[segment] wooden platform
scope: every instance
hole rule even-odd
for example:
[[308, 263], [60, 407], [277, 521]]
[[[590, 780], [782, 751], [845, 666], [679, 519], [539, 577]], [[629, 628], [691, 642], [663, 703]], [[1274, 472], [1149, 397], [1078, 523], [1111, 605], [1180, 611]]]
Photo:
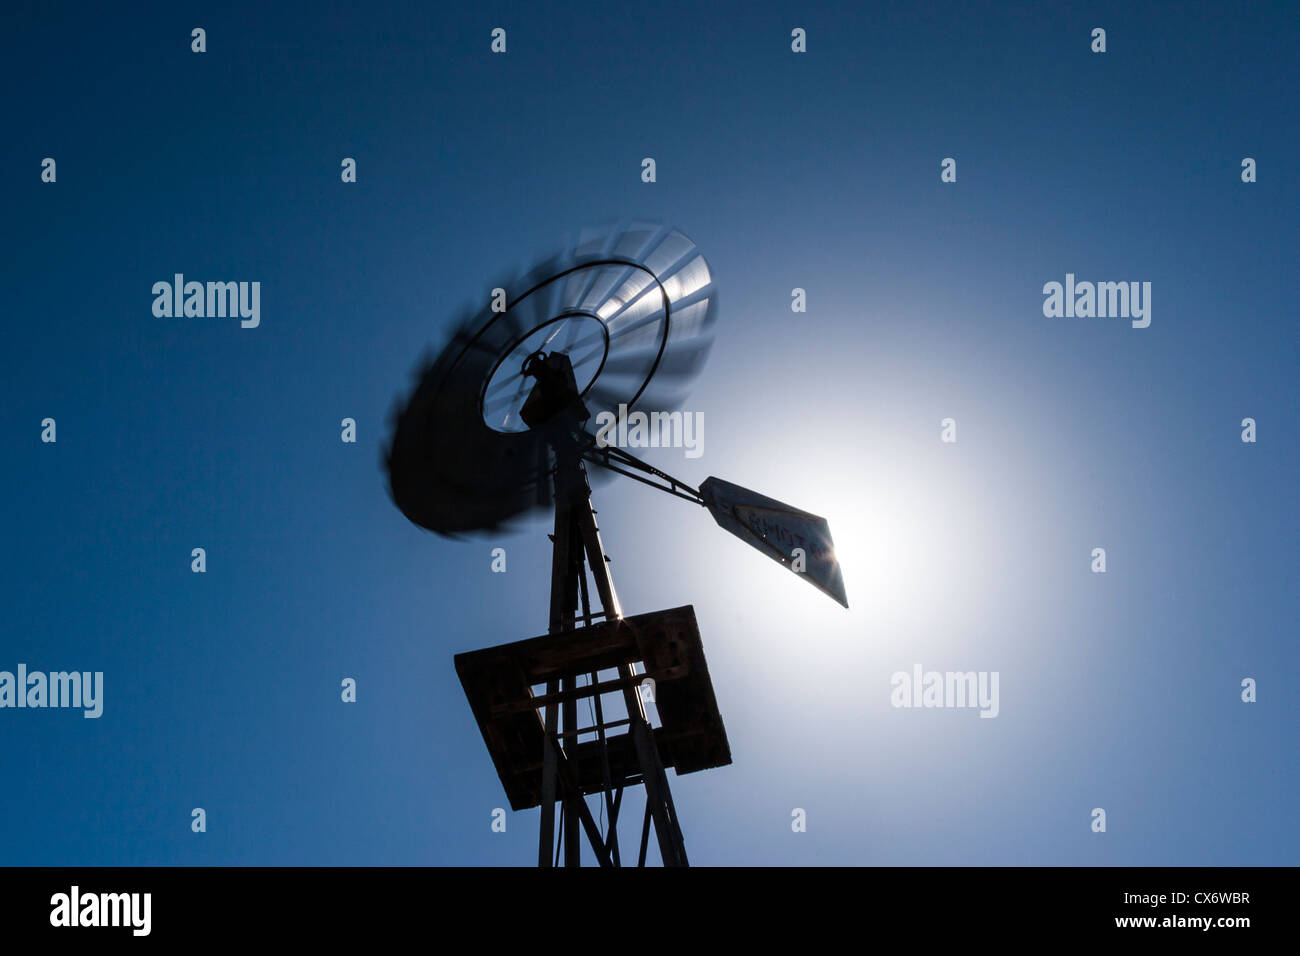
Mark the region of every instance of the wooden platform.
[[[558, 678], [608, 670], [624, 663], [644, 662], [645, 675], [655, 680], [655, 704], [662, 724], [653, 734], [663, 767], [674, 767], [678, 775], [730, 764], [731, 754], [709, 675], [693, 607], [689, 605], [456, 655], [455, 667], [513, 810], [522, 810], [540, 805], [544, 727], [532, 687]], [[598, 740], [576, 744], [569, 738], [564, 749], [583, 794], [604, 790], [604, 776]], [[624, 732], [607, 739], [613, 786], [629, 786], [641, 781], [631, 738]], [[603, 692], [617, 692], [619, 685], [611, 681]]]

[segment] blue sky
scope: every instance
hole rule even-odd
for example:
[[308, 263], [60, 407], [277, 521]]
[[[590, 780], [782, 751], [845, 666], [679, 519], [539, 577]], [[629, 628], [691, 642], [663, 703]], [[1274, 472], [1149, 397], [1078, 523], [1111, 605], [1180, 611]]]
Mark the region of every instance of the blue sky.
[[[503, 271], [557, 251], [581, 227], [613, 218], [649, 218], [681, 227], [708, 256], [721, 296], [716, 346], [686, 407], [706, 417], [704, 456], [654, 449], [645, 458], [695, 484], [714, 474], [828, 517], [841, 550], [848, 612], [716, 527], [705, 512], [629, 482], [600, 488], [601, 528], [627, 613], [694, 604], [735, 764], [672, 781], [692, 862], [706, 864], [1296, 864], [1297, 543], [1296, 112], [1300, 28], [1292, 5], [1086, 4], [951, 7], [672, 3], [618, 10], [610, 5], [152, 5], [128, 11], [21, 4], [3, 30], [6, 353], [0, 433], [6, 436], [3, 668], [103, 670], [105, 714], [0, 709], [0, 864], [531, 864], [538, 813], [511, 814], [504, 835], [489, 826], [504, 797], [452, 667], [452, 654], [545, 631], [549, 566], [544, 517], [508, 536], [450, 542], [413, 528], [388, 501], [378, 458], [389, 411], [424, 348]], [[1000, 715], [890, 707], [890, 674], [924, 668], [1000, 672]], [[261, 324], [152, 315], [152, 284], [174, 275], [261, 282]], [[1042, 285], [1065, 278], [1152, 282], [1152, 323], [1043, 317]], [[489, 54], [489, 31], [507, 29], [508, 53]], [[342, 417], [359, 422], [355, 446], [338, 440]], [[342, 157], [357, 158], [358, 182], [340, 183]], [[490, 573], [494, 546], [508, 549], [508, 573]], [[191, 548], [207, 549], [207, 573], [190, 573]], [[1090, 30], [1107, 29], [1107, 53], [1089, 52]], [[1242, 678], [1258, 680], [1258, 703], [1240, 702]], [[1107, 573], [1090, 573], [1092, 548], [1107, 548]], [[345, 676], [358, 680], [357, 704], [338, 700]], [[1241, 158], [1257, 159], [1258, 183], [1241, 182]], [[793, 27], [807, 29], [808, 53], [790, 52]], [[207, 53], [189, 52], [194, 26], [207, 29]], [[942, 158], [957, 159], [957, 183], [940, 183]], [[208, 832], [190, 832], [191, 808], [207, 810]], [[57, 444], [39, 441], [43, 418], [57, 419]], [[790, 312], [793, 287], [807, 289], [808, 312]], [[1240, 441], [1242, 418], [1257, 419], [1258, 442]], [[1090, 831], [1092, 808], [1107, 809], [1107, 833]], [[640, 181], [644, 156], [657, 159], [657, 183]], [[45, 156], [57, 160], [57, 183], [39, 181]], [[807, 833], [791, 832], [791, 809], [807, 811]], [[955, 445], [939, 441], [946, 417], [958, 421]]]

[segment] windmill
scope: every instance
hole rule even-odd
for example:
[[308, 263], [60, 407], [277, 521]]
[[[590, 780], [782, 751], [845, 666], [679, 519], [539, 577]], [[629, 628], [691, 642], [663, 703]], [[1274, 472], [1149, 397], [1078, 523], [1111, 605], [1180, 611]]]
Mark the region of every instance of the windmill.
[[[682, 775], [731, 763], [730, 748], [712, 686], [693, 606], [623, 616], [592, 504], [592, 483], [618, 474], [702, 506], [725, 528], [848, 607], [826, 520], [711, 476], [697, 489], [639, 459], [588, 429], [591, 419], [678, 408], [709, 352], [717, 313], [717, 292], [707, 261], [678, 230], [641, 224], [589, 236], [527, 274], [497, 287], [506, 291], [486, 313], [463, 315], [443, 350], [419, 371], [416, 387], [397, 412], [385, 461], [392, 501], [411, 522], [449, 538], [497, 530], [543, 508], [554, 513], [549, 627], [543, 636], [455, 655], [455, 667], [512, 809], [541, 808], [538, 865], [581, 865], [583, 839], [599, 865], [624, 865], [618, 825], [624, 792], [640, 784], [646, 791], [636, 864], [644, 866], [652, 829], [664, 866], [688, 865], [687, 853], [666, 770]], [[603, 829], [592, 815], [589, 798], [598, 797]], [[580, 703], [586, 703], [590, 724], [579, 720]], [[647, 714], [652, 702], [658, 725]]]

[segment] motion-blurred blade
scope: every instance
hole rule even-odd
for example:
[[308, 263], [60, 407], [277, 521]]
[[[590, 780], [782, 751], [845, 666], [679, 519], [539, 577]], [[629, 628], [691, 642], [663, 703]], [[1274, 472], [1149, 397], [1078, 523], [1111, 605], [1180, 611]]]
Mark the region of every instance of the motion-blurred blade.
[[[678, 378], [695, 377], [707, 358], [712, 342], [706, 340], [700, 343], [691, 342], [675, 347], [671, 346], [660, 359], [655, 373], [657, 377]], [[608, 359], [604, 367], [604, 373], [612, 375], [627, 375], [644, 373], [644, 369], [654, 361], [654, 355], [639, 354], [619, 354]]]

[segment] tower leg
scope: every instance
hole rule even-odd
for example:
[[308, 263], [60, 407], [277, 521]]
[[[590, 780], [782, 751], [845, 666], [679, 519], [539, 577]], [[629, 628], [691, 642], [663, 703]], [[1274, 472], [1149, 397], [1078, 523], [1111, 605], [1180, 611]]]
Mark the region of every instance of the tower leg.
[[[565, 496], [557, 495], [557, 505], [554, 524], [549, 632], [555, 634], [574, 629], [578, 589], [575, 559], [581, 557], [573, 548], [573, 514]], [[548, 867], [554, 864], [554, 849], [556, 801], [560, 796], [557, 745], [561, 705], [547, 704], [545, 718], [545, 750], [543, 756], [542, 796], [539, 847], [539, 866]], [[565, 799], [565, 820], [566, 846], [576, 832], [576, 822]], [[553, 680], [547, 683], [547, 695], [556, 695], [560, 690], [560, 682]], [[571, 725], [567, 704], [564, 708], [566, 731]], [[565, 680], [563, 689], [570, 690], [569, 681]]]
[[[621, 619], [621, 611], [590, 501], [590, 488], [581, 459], [561, 455], [556, 474], [556, 511], [553, 547], [550, 634], [574, 630], [580, 589], [585, 593], [586, 566], [590, 569], [606, 622]], [[556, 803], [562, 802], [565, 866], [579, 866], [581, 861], [581, 840], [585, 827], [599, 862], [610, 862], [609, 849], [592, 825], [582, 794], [564, 783], [565, 778], [574, 779], [571, 769], [561, 774], [561, 739], [577, 744], [577, 737], [559, 736], [577, 730], [576, 676], [565, 676], [562, 681], [548, 681], [547, 694], [553, 696], [563, 687], [564, 703], [546, 705], [539, 849], [539, 866], [554, 865]], [[636, 675], [631, 664], [619, 665], [629, 728], [647, 798], [646, 826], [652, 822], [664, 866], [687, 866], [688, 861], [668, 782], [636, 684]], [[647, 833], [643, 834], [642, 862]]]

